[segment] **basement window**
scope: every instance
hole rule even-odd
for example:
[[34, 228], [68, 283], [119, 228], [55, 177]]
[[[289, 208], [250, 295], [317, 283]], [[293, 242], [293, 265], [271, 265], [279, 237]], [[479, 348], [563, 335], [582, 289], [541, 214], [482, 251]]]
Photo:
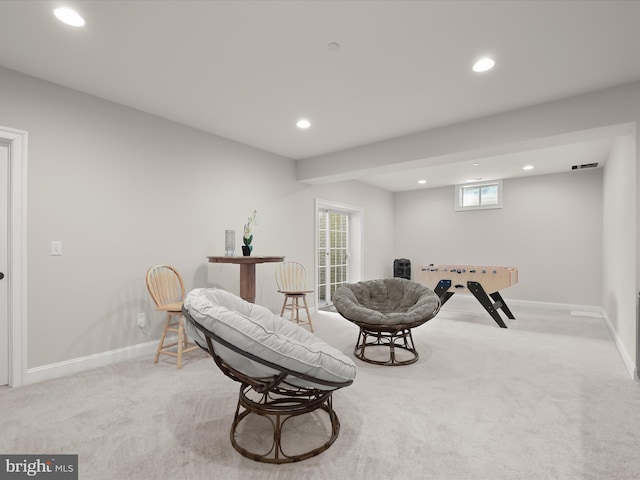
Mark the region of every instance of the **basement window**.
[[461, 211], [487, 209], [497, 209], [502, 208], [502, 180], [493, 180], [495, 181], [480, 182], [463, 184], [455, 186], [455, 211]]

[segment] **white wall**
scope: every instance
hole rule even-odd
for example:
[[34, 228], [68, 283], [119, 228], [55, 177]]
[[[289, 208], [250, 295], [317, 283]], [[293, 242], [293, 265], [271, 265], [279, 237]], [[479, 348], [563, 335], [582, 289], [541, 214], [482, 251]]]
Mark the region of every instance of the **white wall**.
[[[259, 222], [254, 231], [255, 255], [281, 255], [314, 266], [314, 243], [315, 197], [356, 205], [365, 208], [365, 274], [373, 277], [388, 274], [393, 238], [387, 226], [393, 222], [392, 194], [355, 182], [314, 187], [296, 182], [294, 161], [8, 70], [0, 67], [0, 125], [28, 131], [29, 138], [27, 202], [28, 362], [29, 369], [143, 343], [159, 338], [161, 316], [155, 313], [144, 283], [145, 271], [152, 265], [165, 262], [175, 265], [183, 274], [187, 289], [215, 284], [239, 294], [239, 270], [237, 265], [208, 264], [207, 255], [224, 255], [224, 229], [236, 229], [239, 250], [242, 227], [253, 208], [258, 210]], [[279, 311], [282, 299], [275, 291], [274, 264], [257, 265], [257, 302]], [[136, 313], [145, 312], [151, 324], [143, 334], [136, 326]], [[63, 241], [63, 256], [55, 257], [48, 255], [51, 240]]]
[[505, 179], [503, 183], [503, 209], [454, 212], [454, 186], [399, 193], [395, 195], [396, 240], [395, 251], [397, 256], [409, 258], [412, 262], [412, 275], [424, 264], [455, 264], [513, 266], [519, 269], [519, 283], [502, 292], [504, 298], [569, 304], [599, 306], [602, 274], [601, 262], [602, 240], [602, 168], [557, 174]]
[[636, 313], [635, 304], [628, 299], [636, 299], [636, 273], [633, 267], [636, 263], [635, 252], [635, 221], [637, 217], [636, 202], [636, 155], [634, 134], [616, 138], [609, 157], [604, 167], [603, 226], [603, 277], [602, 304], [606, 311], [609, 319], [629, 356], [626, 361], [631, 362], [635, 353], [635, 322], [629, 320], [635, 318]]

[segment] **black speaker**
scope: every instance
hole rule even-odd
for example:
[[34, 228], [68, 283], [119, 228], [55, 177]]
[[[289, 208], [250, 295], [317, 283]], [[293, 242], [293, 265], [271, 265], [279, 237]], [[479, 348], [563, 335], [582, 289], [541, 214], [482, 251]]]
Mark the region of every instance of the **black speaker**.
[[394, 261], [393, 276], [396, 277], [411, 280], [411, 263], [409, 259], [402, 258], [400, 259], [395, 259]]

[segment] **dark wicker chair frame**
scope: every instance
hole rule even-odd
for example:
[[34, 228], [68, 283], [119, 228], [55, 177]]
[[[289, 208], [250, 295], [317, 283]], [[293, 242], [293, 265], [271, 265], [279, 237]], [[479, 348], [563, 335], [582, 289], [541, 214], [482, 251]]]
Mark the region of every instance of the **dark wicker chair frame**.
[[[343, 382], [333, 382], [315, 378], [305, 374], [292, 371], [260, 358], [235, 346], [196, 322], [183, 307], [183, 313], [186, 320], [190, 322], [205, 336], [208, 348], [202, 347], [212, 358], [225, 375], [241, 384], [237, 406], [230, 433], [231, 444], [242, 455], [256, 461], [279, 464], [297, 462], [313, 457], [328, 449], [337, 438], [340, 430], [339, 419], [332, 405], [332, 393], [337, 389], [351, 385], [353, 381]], [[331, 432], [327, 441], [315, 449], [295, 455], [287, 455], [282, 448], [282, 430], [287, 420], [293, 417], [313, 412], [319, 409], [326, 412], [331, 423]], [[240, 445], [237, 431], [238, 427], [251, 413], [268, 419], [273, 427], [273, 443], [267, 453], [256, 453], [248, 450]], [[258, 378], [248, 376], [228, 365], [216, 352], [214, 342], [219, 344], [253, 361], [280, 372], [272, 376]], [[295, 377], [317, 385], [330, 387], [326, 389], [310, 387], [301, 387], [288, 382], [289, 377]]]
[[[396, 366], [412, 364], [418, 361], [419, 355], [413, 340], [411, 329], [423, 324], [426, 320], [424, 320], [411, 324], [406, 324], [394, 326], [373, 325], [360, 322], [354, 322], [360, 329], [358, 339], [353, 352], [356, 358], [369, 363], [387, 366]], [[366, 356], [366, 347], [388, 347], [389, 351], [389, 360], [375, 360]], [[399, 360], [396, 356], [396, 349], [400, 349], [411, 354], [410, 358], [403, 360]]]

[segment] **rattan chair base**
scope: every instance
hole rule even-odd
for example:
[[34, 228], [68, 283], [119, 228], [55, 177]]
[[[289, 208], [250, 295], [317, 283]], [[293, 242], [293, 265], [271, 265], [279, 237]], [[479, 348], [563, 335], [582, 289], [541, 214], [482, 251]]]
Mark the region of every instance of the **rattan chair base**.
[[[250, 385], [242, 384], [236, 411], [230, 434], [231, 443], [236, 450], [244, 456], [253, 460], [266, 463], [281, 464], [302, 461], [317, 455], [328, 449], [338, 437], [340, 429], [340, 423], [337, 415], [332, 406], [332, 392], [323, 392], [301, 389], [297, 392], [283, 391], [275, 394], [271, 392], [258, 394]], [[325, 411], [331, 423], [331, 431], [329, 437], [325, 443], [308, 451], [292, 455], [285, 453], [282, 446], [283, 434], [282, 430], [286, 422], [290, 419], [297, 416], [311, 413], [318, 410]], [[243, 421], [250, 421], [251, 415], [257, 415], [267, 418], [270, 422], [273, 429], [273, 440], [272, 444], [266, 453], [257, 453], [244, 448], [241, 444], [238, 428]], [[259, 399], [250, 398], [257, 395]]]
[[[359, 359], [365, 362], [378, 365], [391, 366], [397, 366], [413, 364], [418, 361], [419, 355], [414, 344], [410, 328], [382, 328], [379, 330], [372, 329], [371, 326], [365, 327], [361, 325], [358, 340], [354, 349], [354, 355]], [[381, 347], [388, 348], [389, 352], [389, 360], [375, 360], [366, 356], [366, 347]], [[399, 360], [396, 356], [396, 348], [410, 353], [411, 357], [405, 360]]]

